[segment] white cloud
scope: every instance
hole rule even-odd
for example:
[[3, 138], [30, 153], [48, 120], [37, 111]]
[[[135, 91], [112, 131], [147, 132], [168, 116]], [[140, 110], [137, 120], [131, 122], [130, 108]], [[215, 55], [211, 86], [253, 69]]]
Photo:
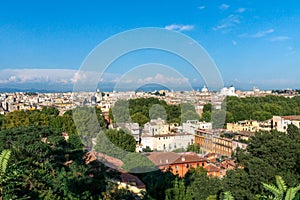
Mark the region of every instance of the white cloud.
[[194, 25], [188, 25], [176, 24], [173, 24], [165, 26], [165, 29], [170, 30], [182, 32], [180, 31], [189, 31], [194, 29]]
[[5, 84], [9, 81], [7, 80], [1, 80], [0, 78], [0, 84]]
[[199, 6], [198, 9], [203, 10], [207, 7], [204, 6]]
[[5, 69], [0, 71], [0, 82], [3, 83], [15, 83], [19, 84], [26, 83], [31, 82], [29, 83], [50, 82], [64, 82], [63, 80], [67, 79], [70, 80], [74, 75], [76, 71], [77, 70], [59, 69]]
[[250, 38], [260, 38], [265, 37], [265, 36], [270, 34], [274, 32], [274, 29], [267, 29], [269, 30], [259, 31], [257, 33], [253, 34], [252, 35], [247, 33], [239, 35], [239, 37]]
[[270, 41], [274, 42], [281, 41], [285, 41], [290, 39], [290, 37], [286, 36], [275, 36], [277, 37], [273, 37], [269, 39]]
[[255, 34], [251, 36], [255, 38], [260, 38], [265, 36], [269, 34], [274, 32], [274, 29], [267, 29], [269, 30], [261, 31], [260, 31]]
[[75, 83], [86, 80], [87, 79], [87, 75], [81, 72], [75, 72], [74, 76], [70, 79], [72, 83]]
[[242, 13], [246, 11], [246, 9], [244, 8], [239, 8], [235, 11], [238, 13]]
[[216, 30], [224, 29], [236, 26], [237, 25], [240, 23], [240, 16], [236, 15], [229, 15], [227, 18], [223, 19], [219, 25], [213, 28], [213, 30], [218, 31]]
[[184, 83], [188, 82], [188, 79], [183, 77], [176, 77], [166, 76], [162, 74], [158, 73], [154, 76], [150, 76], [143, 78], [138, 79], [137, 82], [139, 84], [156, 83], [168, 84], [172, 84], [176, 86], [180, 86], [183, 82]]
[[16, 81], [17, 77], [15, 76], [10, 76], [8, 80], [9, 81]]
[[75, 70], [65, 69], [3, 69], [5, 70], [0, 70], [0, 83], [5, 84], [11, 84], [9, 83], [18, 84], [35, 83], [40, 84], [38, 83], [60, 84], [73, 84], [79, 82], [79, 81], [84, 82], [88, 82], [97, 81], [99, 77], [96, 72], [84, 72]]
[[135, 71], [129, 74], [105, 73], [100, 78], [100, 74], [96, 72], [89, 72], [65, 69], [8, 69], [0, 70], [0, 81], [1, 87], [7, 87], [14, 86], [18, 85], [26, 87], [28, 84], [38, 86], [43, 85], [47, 85], [55, 88], [58, 87], [68, 87], [70, 88], [75, 85], [79, 86], [88, 86], [99, 83], [102, 84], [110, 84], [117, 85], [120, 87], [124, 86], [128, 86], [133, 87], [137, 85], [141, 85], [151, 83], [158, 83], [175, 86], [179, 87], [183, 85], [188, 85], [189, 82], [188, 79], [173, 71], [166, 71], [166, 69], [160, 67], [149, 68], [148, 70], [144, 68], [137, 72]]
[[227, 10], [230, 6], [226, 4], [221, 4], [219, 7], [219, 9], [223, 10]]

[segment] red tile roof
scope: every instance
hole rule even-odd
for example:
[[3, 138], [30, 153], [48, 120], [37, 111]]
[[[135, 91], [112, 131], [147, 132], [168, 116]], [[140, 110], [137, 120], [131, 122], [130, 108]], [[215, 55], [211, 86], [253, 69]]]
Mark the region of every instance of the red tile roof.
[[180, 157], [180, 155], [173, 152], [152, 152], [145, 154], [151, 162], [153, 162], [156, 166], [160, 166], [167, 165], [174, 162], [176, 160]]
[[149, 152], [147, 156], [150, 161], [151, 161], [157, 166], [161, 166], [173, 164], [186, 163], [206, 161], [206, 159], [201, 159], [197, 154], [189, 152], [183, 153], [165, 152], [151, 152], [150, 154]]
[[177, 163], [184, 163], [197, 162], [201, 161], [200, 157], [197, 155], [180, 155], [180, 157], [173, 162], [174, 164]]
[[219, 168], [213, 164], [209, 164], [205, 166], [204, 169], [206, 169], [207, 172], [219, 172], [220, 170], [220, 168]]
[[131, 174], [126, 173], [122, 173], [120, 176], [121, 180], [121, 182], [126, 183], [130, 185], [135, 186], [140, 189], [145, 189], [146, 187], [146, 185], [137, 177]]
[[293, 120], [300, 120], [300, 115], [292, 115], [290, 116], [281, 116], [283, 119], [292, 121]]

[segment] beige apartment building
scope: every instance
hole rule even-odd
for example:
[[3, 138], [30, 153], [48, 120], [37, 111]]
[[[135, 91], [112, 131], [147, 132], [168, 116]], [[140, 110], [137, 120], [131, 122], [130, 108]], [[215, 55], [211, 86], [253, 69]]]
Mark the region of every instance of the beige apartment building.
[[260, 130], [260, 126], [258, 121], [254, 120], [245, 120], [243, 121], [239, 121], [236, 123], [227, 123], [227, 130], [231, 132], [242, 132], [244, 131], [255, 132]]

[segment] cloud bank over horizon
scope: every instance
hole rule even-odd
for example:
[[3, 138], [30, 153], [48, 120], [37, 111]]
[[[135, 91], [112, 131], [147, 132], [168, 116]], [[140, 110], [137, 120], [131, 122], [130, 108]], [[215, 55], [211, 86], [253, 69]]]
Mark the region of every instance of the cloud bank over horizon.
[[[61, 69], [4, 69], [0, 71], [0, 88], [31, 89], [57, 91], [72, 91], [74, 84], [77, 84], [81, 82], [96, 85], [102, 89], [107, 91], [111, 91], [115, 89], [120, 90], [134, 90], [138, 88], [142, 88], [142, 86], [152, 84], [160, 85], [163, 87], [167, 86], [168, 89], [183, 90], [188, 90], [192, 89], [185, 84], [189, 84], [194, 88], [200, 89], [205, 83], [201, 81], [193, 79], [193, 80], [174, 74], [170, 74], [156, 72], [150, 73], [131, 75], [112, 73], [104, 73], [102, 77], [95, 77], [94, 72], [80, 72], [79, 70]], [[300, 85], [300, 80], [292, 79], [275, 79], [271, 77], [263, 81], [256, 79], [242, 81], [236, 78], [233, 80], [225, 80], [224, 84], [227, 86], [233, 85], [239, 89], [252, 89], [253, 86], [257, 86], [263, 89], [284, 89], [286, 88], [299, 89], [298, 85]]]

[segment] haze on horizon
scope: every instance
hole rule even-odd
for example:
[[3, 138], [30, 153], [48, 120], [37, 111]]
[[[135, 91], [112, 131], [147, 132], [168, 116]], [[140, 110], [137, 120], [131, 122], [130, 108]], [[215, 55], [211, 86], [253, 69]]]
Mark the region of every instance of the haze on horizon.
[[[152, 1], [91, 1], [87, 2], [59, 1], [37, 1], [31, 0], [26, 2], [10, 1], [1, 2], [0, 11], [0, 88], [17, 88], [22, 89], [31, 88], [53, 90], [72, 90], [73, 84], [82, 78], [78, 73], [79, 68], [86, 57], [97, 45], [106, 39], [118, 33], [132, 29], [144, 27], [157, 27], [180, 32], [192, 38], [204, 48], [215, 62], [221, 74], [225, 86], [233, 85], [239, 89], [250, 89], [254, 86], [264, 89], [300, 88], [300, 81], [299, 77], [300, 69], [300, 40], [299, 36], [300, 28], [300, 2], [296, 0], [278, 1], [271, 2], [254, 0], [244, 1], [213, 1], [207, 0], [183, 2], [179, 1], [172, 2]], [[113, 63], [100, 80], [100, 86], [111, 87], [121, 79], [122, 75], [136, 66], [146, 63], [160, 63], [169, 66], [182, 73], [183, 77], [171, 77], [170, 75], [158, 72], [148, 77], [143, 78], [158, 83], [163, 82], [178, 88], [183, 80], [189, 81], [194, 88], [201, 88], [205, 83], [202, 78], [196, 77], [191, 65], [180, 58], [169, 53], [156, 50], [141, 50], [121, 57]], [[127, 80], [135, 84], [134, 79]]]

